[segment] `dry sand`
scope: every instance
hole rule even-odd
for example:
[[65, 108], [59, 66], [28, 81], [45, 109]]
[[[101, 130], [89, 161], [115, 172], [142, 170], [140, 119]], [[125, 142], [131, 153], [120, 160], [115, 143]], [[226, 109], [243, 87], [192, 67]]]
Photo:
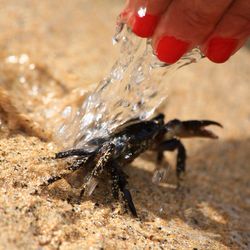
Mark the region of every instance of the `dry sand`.
[[[44, 119], [42, 113], [44, 107], [40, 97], [44, 94], [53, 93], [57, 105], [70, 100], [66, 93], [75, 88], [86, 90], [92, 88], [109, 70], [118, 52], [111, 44], [111, 38], [114, 30], [115, 18], [122, 5], [121, 1], [53, 0], [34, 1], [30, 0], [1, 0], [0, 5], [0, 55], [1, 59], [0, 74], [0, 249], [250, 249], [250, 243], [250, 130], [250, 110], [249, 106], [250, 94], [250, 49], [245, 47], [226, 63], [222, 65], [215, 65], [205, 59], [197, 64], [178, 71], [168, 86], [168, 101], [164, 111], [168, 119], [177, 117], [181, 119], [207, 118], [216, 120], [224, 124], [224, 129], [214, 129], [221, 139], [215, 141], [195, 139], [185, 141], [188, 151], [187, 172], [181, 188], [177, 190], [173, 170], [166, 183], [156, 185], [151, 182], [154, 165], [152, 156], [137, 160], [125, 170], [130, 175], [129, 184], [140, 219], [135, 219], [123, 212], [118, 204], [114, 202], [105, 183], [101, 183], [91, 198], [77, 202], [78, 190], [72, 187], [64, 180], [53, 185], [39, 195], [30, 194], [43, 179], [64, 166], [50, 159], [59, 148], [50, 138], [52, 129], [57, 120]], [[25, 89], [16, 89], [22, 79], [23, 73], [31, 75], [29, 82], [42, 85], [45, 92], [38, 95], [37, 99], [30, 99]], [[36, 64], [35, 76], [19, 65], [6, 63], [6, 58], [14, 54], [14, 60], [28, 58], [22, 54], [28, 55], [29, 65]], [[75, 98], [81, 99], [82, 94], [76, 93]]]

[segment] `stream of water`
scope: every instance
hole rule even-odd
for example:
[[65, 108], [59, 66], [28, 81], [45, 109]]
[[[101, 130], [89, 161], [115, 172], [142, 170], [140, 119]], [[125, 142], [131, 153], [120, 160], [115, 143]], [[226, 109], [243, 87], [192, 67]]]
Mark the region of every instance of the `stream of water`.
[[195, 49], [184, 56], [175, 64], [169, 65], [159, 61], [153, 52], [150, 41], [136, 37], [129, 29], [121, 24], [117, 25], [117, 31], [113, 39], [114, 43], [120, 44], [120, 53], [119, 57], [114, 64], [108, 76], [101, 81], [95, 91], [88, 96], [77, 112], [73, 120], [69, 123], [63, 124], [58, 131], [57, 136], [63, 141], [66, 148], [85, 148], [85, 150], [94, 150], [93, 146], [88, 143], [91, 139], [98, 137], [106, 137], [117, 127], [132, 119], [138, 118], [142, 120], [146, 120], [152, 116], [155, 110], [167, 97], [167, 81], [172, 74], [178, 69], [186, 65], [199, 61], [203, 57], [199, 49]]

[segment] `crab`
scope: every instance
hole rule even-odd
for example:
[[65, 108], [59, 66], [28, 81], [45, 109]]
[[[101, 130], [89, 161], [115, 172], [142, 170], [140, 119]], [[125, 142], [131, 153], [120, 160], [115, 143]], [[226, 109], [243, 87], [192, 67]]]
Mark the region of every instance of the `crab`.
[[[177, 119], [164, 123], [164, 114], [159, 114], [150, 120], [144, 121], [137, 119], [126, 123], [122, 126], [117, 128], [108, 138], [97, 138], [93, 139], [88, 143], [93, 146], [94, 150], [90, 151], [83, 148], [77, 149], [73, 149], [57, 153], [55, 159], [62, 159], [70, 157], [74, 159], [72, 164], [68, 166], [68, 170], [72, 172], [82, 168], [86, 170], [87, 174], [83, 176], [84, 182], [81, 193], [81, 195], [90, 195], [96, 186], [101, 175], [105, 172], [110, 176], [112, 185], [112, 194], [115, 199], [120, 199], [125, 204], [125, 208], [129, 209], [133, 216], [137, 217], [137, 212], [130, 192], [127, 186], [128, 182], [127, 177], [123, 170], [124, 166], [129, 164], [136, 158], [144, 152], [148, 150], [157, 152], [157, 163], [160, 164], [164, 156], [164, 151], [177, 151], [176, 170], [176, 175], [179, 180], [186, 167], [186, 150], [180, 138], [197, 137], [201, 137], [215, 139], [219, 137], [211, 131], [206, 129], [206, 126], [213, 125], [223, 127], [220, 123], [210, 120], [195, 120], [181, 121]], [[58, 180], [64, 177], [59, 175], [50, 177], [47, 181], [47, 186]]]

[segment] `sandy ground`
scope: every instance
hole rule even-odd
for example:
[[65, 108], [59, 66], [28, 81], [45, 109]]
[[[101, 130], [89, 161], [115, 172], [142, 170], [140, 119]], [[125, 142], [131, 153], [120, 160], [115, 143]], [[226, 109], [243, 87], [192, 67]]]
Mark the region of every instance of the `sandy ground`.
[[[64, 165], [49, 158], [60, 148], [50, 139], [51, 132], [58, 120], [54, 119], [43, 119], [47, 99], [41, 97], [51, 94], [55, 101], [53, 105], [57, 107], [65, 101], [70, 102], [69, 94], [73, 89], [77, 89], [75, 97], [81, 99], [83, 95], [80, 90], [90, 90], [109, 70], [117, 55], [118, 51], [111, 44], [111, 38], [114, 31], [115, 18], [122, 5], [121, 1], [53, 0], [36, 1], [28, 0], [1, 0], [0, 5], [0, 57], [1, 61], [0, 72], [0, 249], [250, 249], [250, 243], [250, 155], [250, 110], [249, 106], [250, 94], [250, 51], [246, 46], [224, 65], [214, 65], [205, 59], [197, 64], [178, 71], [168, 85], [168, 101], [164, 109], [167, 118], [194, 119], [210, 118], [220, 122], [224, 125], [224, 129], [214, 129], [221, 139], [214, 141], [196, 139], [184, 142], [188, 150], [187, 173], [180, 189], [176, 189], [176, 182], [173, 170], [166, 183], [156, 185], [151, 182], [154, 165], [153, 158], [149, 156], [137, 160], [125, 170], [130, 175], [129, 184], [140, 219], [135, 219], [123, 212], [119, 204], [115, 203], [105, 182], [100, 184], [91, 198], [77, 202], [78, 190], [67, 183], [77, 181], [77, 176], [61, 181], [46, 189], [39, 195], [32, 195], [33, 190], [46, 178]], [[28, 92], [32, 85], [40, 86], [36, 97], [31, 98]]]

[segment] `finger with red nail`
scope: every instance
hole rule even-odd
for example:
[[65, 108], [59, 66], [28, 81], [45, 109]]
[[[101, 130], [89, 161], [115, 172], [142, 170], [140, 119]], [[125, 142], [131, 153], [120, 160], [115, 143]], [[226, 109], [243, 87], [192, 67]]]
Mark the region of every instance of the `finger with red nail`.
[[152, 36], [157, 25], [160, 19], [162, 13], [164, 12], [171, 1], [169, 0], [129, 0], [124, 10], [121, 15], [125, 21], [135, 34], [141, 37], [146, 38], [150, 37]]
[[207, 57], [212, 61], [218, 63], [224, 62], [241, 47], [248, 38], [250, 34], [250, 0], [222, 0], [218, 1], [202, 0], [129, 0], [125, 9], [126, 16], [125, 21], [135, 34], [141, 37], [152, 37], [152, 45], [157, 56], [161, 60], [167, 63], [175, 63], [180, 57], [193, 48], [199, 46]]
[[202, 50], [205, 55], [212, 61], [218, 63], [222, 63], [228, 60], [244, 43], [250, 35], [250, 1], [244, 0], [239, 0], [233, 2], [233, 3], [223, 17], [223, 18], [218, 24], [214, 31], [210, 35], [208, 39], [202, 45]]

